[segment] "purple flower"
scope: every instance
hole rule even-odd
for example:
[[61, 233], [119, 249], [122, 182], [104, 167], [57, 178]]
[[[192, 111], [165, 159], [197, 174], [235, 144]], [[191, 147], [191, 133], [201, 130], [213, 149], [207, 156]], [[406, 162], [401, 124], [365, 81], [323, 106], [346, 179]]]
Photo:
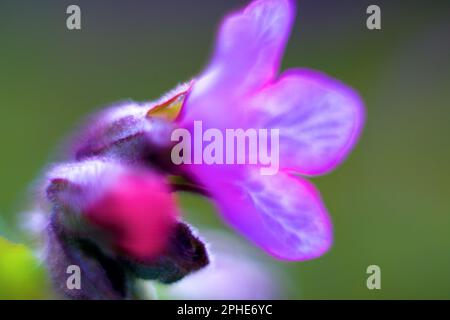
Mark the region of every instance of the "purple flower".
[[[220, 29], [212, 61], [196, 80], [180, 86], [157, 101], [141, 103], [131, 101], [118, 104], [102, 112], [77, 134], [69, 151], [70, 161], [56, 167], [48, 173], [44, 182], [43, 211], [49, 213], [47, 230], [48, 264], [55, 283], [60, 283], [68, 264], [78, 264], [89, 277], [89, 290], [74, 296], [62, 287], [59, 291], [65, 296], [74, 298], [131, 297], [128, 280], [130, 276], [170, 283], [206, 266], [209, 260], [205, 246], [188, 225], [178, 219], [178, 210], [172, 196], [172, 191], [185, 190], [199, 192], [210, 197], [226, 222], [256, 245], [277, 258], [288, 260], [303, 260], [315, 258], [326, 252], [332, 244], [332, 228], [330, 218], [317, 190], [305, 177], [328, 173], [342, 162], [356, 143], [364, 123], [364, 108], [361, 99], [354, 90], [322, 73], [304, 69], [294, 69], [278, 74], [281, 59], [294, 19], [294, 3], [289, 0], [256, 0], [244, 9], [227, 16]], [[178, 165], [171, 157], [175, 148], [172, 138], [176, 128], [195, 136], [197, 122], [206, 130], [220, 131], [255, 129], [259, 132], [278, 132], [277, 173], [273, 175], [262, 175], [263, 163], [233, 161], [225, 164], [214, 162]], [[243, 152], [247, 159], [254, 151], [250, 147]], [[231, 160], [239, 159], [238, 151], [230, 156]]]
[[314, 176], [330, 172], [343, 161], [356, 143], [364, 123], [364, 111], [363, 102], [354, 90], [340, 82], [322, 73], [305, 69], [292, 69], [278, 75], [281, 58], [294, 20], [294, 2], [289, 0], [256, 0], [244, 9], [228, 16], [222, 24], [211, 63], [194, 83], [187, 97], [177, 121], [181, 127], [193, 131], [194, 121], [201, 121], [204, 128], [217, 128], [221, 130], [237, 128], [256, 128], [279, 129], [279, 173], [272, 176], [260, 175], [257, 165], [218, 165], [183, 164], [183, 170], [210, 193], [222, 216], [230, 225], [254, 243], [275, 257], [288, 260], [303, 260], [315, 258], [326, 252], [332, 244], [332, 228], [329, 216], [316, 188], [304, 178], [292, 175]]
[[[172, 283], [209, 264], [208, 253], [202, 241], [188, 225], [182, 221], [172, 193], [180, 190], [198, 192], [211, 198], [226, 222], [256, 245], [277, 258], [289, 260], [304, 260], [318, 257], [328, 250], [332, 243], [332, 228], [329, 216], [316, 188], [303, 177], [329, 173], [343, 161], [356, 143], [364, 123], [364, 109], [362, 101], [354, 90], [322, 73], [304, 69], [293, 69], [278, 75], [281, 58], [294, 20], [294, 3], [289, 0], [256, 0], [244, 9], [227, 16], [220, 29], [212, 61], [196, 80], [180, 86], [157, 101], [141, 103], [127, 101], [108, 108], [90, 121], [75, 137], [68, 153], [69, 161], [53, 168], [45, 177], [36, 211], [45, 213], [47, 254], [46, 261], [59, 293], [70, 298], [130, 298], [135, 296], [132, 278], [154, 279], [164, 283]], [[220, 132], [255, 129], [260, 132], [277, 132], [277, 153], [271, 140], [267, 149], [278, 156], [276, 175], [262, 175], [264, 161], [245, 163], [236, 160], [254, 155], [255, 150], [249, 147], [240, 154], [225, 154], [234, 162], [176, 163], [171, 156], [176, 148], [172, 138], [176, 129], [195, 135], [198, 122], [204, 130]], [[76, 294], [62, 284], [67, 265], [78, 264], [87, 278], [85, 289]], [[259, 157], [262, 145], [258, 144]]]

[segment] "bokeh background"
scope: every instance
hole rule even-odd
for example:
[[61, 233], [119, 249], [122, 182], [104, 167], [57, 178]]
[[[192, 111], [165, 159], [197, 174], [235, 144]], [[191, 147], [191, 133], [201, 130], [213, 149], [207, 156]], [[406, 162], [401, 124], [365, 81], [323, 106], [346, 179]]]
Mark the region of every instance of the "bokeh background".
[[[296, 66], [316, 68], [342, 80], [359, 90], [367, 105], [368, 121], [361, 141], [346, 163], [333, 173], [313, 180], [320, 189], [334, 221], [335, 243], [331, 251], [320, 259], [299, 263], [284, 263], [265, 257], [263, 263], [276, 269], [283, 279], [284, 297], [296, 299], [382, 299], [450, 298], [450, 58], [450, 3], [446, 1], [368, 1], [298, 0], [298, 19], [283, 62], [283, 69]], [[219, 21], [225, 13], [247, 2], [234, 0], [190, 0], [112, 1], [108, 0], [46, 1], [1, 0], [0, 5], [0, 235], [19, 243], [27, 238], [18, 226], [23, 222], [18, 214], [27, 206], [27, 194], [31, 184], [55, 157], [58, 144], [90, 113], [100, 107], [125, 98], [140, 100], [154, 99], [181, 82], [189, 80], [199, 72], [208, 60]], [[49, 295], [42, 268], [26, 261], [34, 260], [27, 248], [0, 241], [0, 298], [45, 298]], [[225, 228], [208, 202], [185, 194], [181, 199], [187, 218], [193, 225], [203, 228]], [[382, 8], [382, 31], [369, 31], [365, 26], [367, 6], [373, 2]], [[69, 4], [78, 4], [82, 11], [82, 31], [66, 30], [66, 9]], [[366, 267], [373, 264], [380, 265], [382, 272], [382, 289], [370, 291], [366, 286]]]

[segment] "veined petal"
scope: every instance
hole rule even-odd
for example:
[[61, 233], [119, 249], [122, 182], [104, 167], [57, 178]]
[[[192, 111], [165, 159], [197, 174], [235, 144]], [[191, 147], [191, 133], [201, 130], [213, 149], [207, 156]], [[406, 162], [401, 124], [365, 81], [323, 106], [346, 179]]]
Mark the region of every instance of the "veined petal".
[[251, 102], [253, 121], [263, 128], [275, 128], [280, 130], [280, 167], [308, 175], [322, 174], [330, 171], [340, 164], [349, 153], [359, 138], [364, 121], [364, 109], [362, 100], [354, 90], [340, 82], [324, 74], [314, 71], [303, 69], [295, 69], [287, 72], [274, 84], [259, 92]]
[[291, 0], [259, 0], [253, 2], [246, 9], [234, 13], [225, 18], [220, 29], [212, 61], [195, 83], [186, 103], [183, 117], [189, 121], [204, 119], [211, 112], [211, 118], [221, 119], [222, 124], [230, 113], [234, 101], [247, 94], [262, 87], [276, 76], [280, 62], [291, 28], [294, 17], [294, 6]]
[[220, 212], [227, 222], [255, 244], [270, 254], [278, 258], [286, 260], [305, 260], [315, 258], [325, 253], [332, 244], [332, 229], [330, 219], [326, 210], [315, 187], [304, 179], [290, 176], [282, 171], [273, 176], [260, 175], [258, 168], [239, 170], [234, 169], [227, 172], [217, 173], [211, 178], [202, 180], [207, 182], [209, 190], [213, 190], [213, 197]]

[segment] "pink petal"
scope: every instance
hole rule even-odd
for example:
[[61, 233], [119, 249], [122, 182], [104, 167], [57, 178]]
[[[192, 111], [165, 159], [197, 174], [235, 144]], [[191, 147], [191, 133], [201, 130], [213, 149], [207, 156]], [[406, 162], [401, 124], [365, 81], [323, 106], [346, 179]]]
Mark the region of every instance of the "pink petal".
[[362, 100], [354, 90], [340, 82], [316, 71], [297, 69], [286, 72], [275, 84], [269, 86], [257, 94], [251, 103], [253, 119], [260, 127], [280, 129], [280, 167], [308, 175], [322, 174], [330, 171], [340, 164], [349, 153], [359, 138], [364, 121], [364, 109]]
[[315, 187], [304, 179], [291, 176], [282, 172], [272, 176], [262, 176], [256, 167], [239, 170], [236, 166], [227, 171], [216, 168], [218, 172], [199, 170], [198, 173], [203, 175], [203, 180], [212, 192], [213, 197], [222, 216], [228, 223], [255, 244], [270, 254], [278, 258], [286, 260], [303, 260], [315, 258], [325, 253], [332, 244], [332, 229], [330, 220], [326, 210]]
[[233, 102], [245, 95], [261, 87], [272, 80], [277, 74], [281, 59], [291, 28], [294, 17], [294, 6], [291, 0], [259, 0], [253, 2], [245, 9], [229, 15], [224, 21], [220, 29], [212, 61], [195, 83], [183, 111], [185, 120], [190, 121], [207, 119], [221, 119], [222, 124], [230, 114], [230, 109], [234, 106]]

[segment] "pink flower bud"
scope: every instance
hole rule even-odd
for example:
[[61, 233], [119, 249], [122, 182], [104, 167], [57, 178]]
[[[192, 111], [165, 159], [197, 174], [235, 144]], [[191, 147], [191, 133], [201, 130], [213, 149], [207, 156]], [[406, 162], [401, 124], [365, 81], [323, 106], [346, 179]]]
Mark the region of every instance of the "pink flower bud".
[[86, 216], [92, 223], [103, 229], [107, 230], [113, 241], [114, 246], [125, 254], [138, 259], [147, 260], [158, 256], [164, 249], [177, 215], [176, 205], [166, 185], [160, 179], [149, 173], [141, 175], [129, 174], [120, 177], [114, 184], [110, 185], [101, 197], [86, 209]]
[[116, 252], [123, 256], [144, 262], [156, 258], [166, 249], [167, 243], [177, 223], [178, 209], [172, 193], [164, 178], [147, 169], [132, 168], [115, 163], [107, 163], [96, 159], [57, 167], [50, 174], [50, 183], [47, 187], [47, 196], [60, 216], [59, 220], [67, 231], [75, 237], [92, 239], [106, 250]]

